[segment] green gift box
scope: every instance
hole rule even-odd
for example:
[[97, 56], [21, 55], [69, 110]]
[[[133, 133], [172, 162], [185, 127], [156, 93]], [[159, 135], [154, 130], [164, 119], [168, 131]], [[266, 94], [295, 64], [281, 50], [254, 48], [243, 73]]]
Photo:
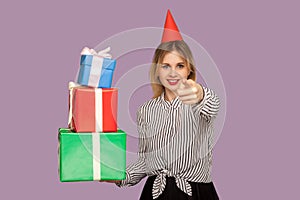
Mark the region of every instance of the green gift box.
[[121, 130], [117, 130], [117, 132], [105, 132], [93, 133], [89, 132], [85, 133], [77, 133], [65, 128], [59, 128], [59, 167], [60, 181], [64, 182], [79, 181], [109, 180], [123, 180], [126, 176], [125, 172], [126, 168], [126, 133]]

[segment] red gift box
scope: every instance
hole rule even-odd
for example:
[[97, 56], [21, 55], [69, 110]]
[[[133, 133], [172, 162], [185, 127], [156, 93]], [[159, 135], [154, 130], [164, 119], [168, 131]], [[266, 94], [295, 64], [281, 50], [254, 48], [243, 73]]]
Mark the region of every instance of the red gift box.
[[117, 132], [117, 110], [118, 92], [117, 88], [102, 88], [80, 87], [75, 87], [70, 89], [69, 107], [70, 109], [69, 126], [73, 131], [78, 132]]

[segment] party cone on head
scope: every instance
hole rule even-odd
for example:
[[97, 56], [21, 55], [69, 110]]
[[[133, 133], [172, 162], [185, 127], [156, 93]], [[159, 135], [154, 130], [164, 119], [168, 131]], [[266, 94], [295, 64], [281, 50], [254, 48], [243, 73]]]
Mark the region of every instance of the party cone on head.
[[172, 41], [180, 40], [184, 40], [183, 39], [181, 35], [173, 17], [170, 11], [171, 10], [168, 10], [164, 27], [163, 35], [162, 38], [161, 43]]

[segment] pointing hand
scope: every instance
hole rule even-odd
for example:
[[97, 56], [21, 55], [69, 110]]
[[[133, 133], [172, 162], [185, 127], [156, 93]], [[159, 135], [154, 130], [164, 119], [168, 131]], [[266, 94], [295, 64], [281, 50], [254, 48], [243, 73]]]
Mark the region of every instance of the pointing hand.
[[178, 95], [180, 100], [185, 104], [194, 104], [200, 102], [203, 98], [204, 94], [202, 86], [194, 81], [190, 79], [183, 79], [178, 89], [177, 90], [177, 95]]

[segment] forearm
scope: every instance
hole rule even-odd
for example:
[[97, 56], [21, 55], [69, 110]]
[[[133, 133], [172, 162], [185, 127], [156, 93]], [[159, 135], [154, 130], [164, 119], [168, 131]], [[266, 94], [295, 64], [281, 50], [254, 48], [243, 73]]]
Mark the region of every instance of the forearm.
[[121, 181], [119, 181], [121, 182], [116, 184], [120, 187], [128, 186], [132, 186], [136, 184], [142, 180], [146, 175], [146, 169], [144, 159], [140, 157], [137, 162], [134, 163], [130, 165], [126, 168], [126, 179]]
[[204, 87], [202, 87], [203, 89], [203, 96], [202, 100], [192, 106], [193, 110], [196, 115], [201, 115], [205, 117], [207, 119], [209, 119], [213, 117], [216, 117], [219, 110], [220, 105], [220, 101], [218, 96], [216, 95], [214, 91], [208, 88]]

